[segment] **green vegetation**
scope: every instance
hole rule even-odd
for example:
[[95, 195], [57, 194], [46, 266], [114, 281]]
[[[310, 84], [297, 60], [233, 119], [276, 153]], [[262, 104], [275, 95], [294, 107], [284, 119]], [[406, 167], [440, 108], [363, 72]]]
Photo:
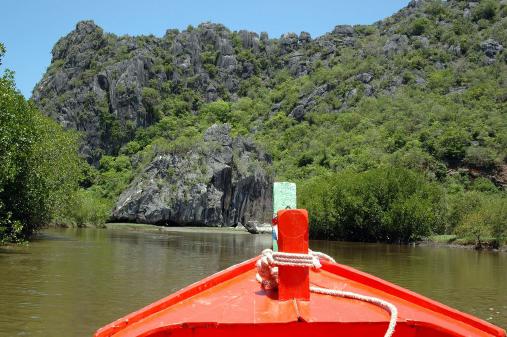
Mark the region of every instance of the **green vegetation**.
[[487, 0], [485, 1], [481, 1], [476, 7], [473, 12], [473, 19], [476, 21], [482, 20], [480, 19], [490, 20], [494, 19], [498, 10], [498, 6], [497, 1], [491, 0]]
[[[201, 36], [214, 36], [200, 27], [190, 27], [184, 33], [173, 31], [164, 37], [164, 44], [152, 37], [131, 38], [141, 51], [154, 59], [152, 69], [147, 69], [148, 81], [139, 86], [144, 116], [136, 119], [137, 124], [114, 113], [111, 98], [90, 97], [88, 107], [98, 109], [100, 139], [107, 147], [94, 149], [97, 169], [84, 169], [85, 177], [81, 184], [86, 189], [76, 192], [78, 202], [66, 221], [77, 224], [102, 223], [121, 192], [156, 154], [185, 152], [202, 139], [202, 132], [213, 123], [231, 123], [233, 135], [250, 136], [271, 155], [276, 179], [298, 182], [301, 206], [308, 208], [312, 217], [312, 237], [364, 241], [408, 242], [435, 235], [457, 235], [457, 240], [468, 240], [477, 245], [497, 246], [506, 241], [505, 207], [507, 178], [507, 4], [493, 0], [483, 0], [470, 7], [466, 1], [428, 1], [422, 1], [376, 25], [352, 27], [353, 34], [345, 39], [331, 34], [303, 45], [293, 54], [282, 50], [283, 43], [260, 40], [257, 48], [247, 48], [240, 33], [215, 26], [231, 42], [232, 72], [219, 67], [220, 49], [208, 41], [199, 46], [201, 53], [195, 57], [199, 66], [192, 64], [193, 54], [180, 48]], [[124, 44], [114, 50], [115, 37], [108, 36], [102, 49], [94, 53], [90, 68], [78, 78], [85, 83], [88, 75], [97, 74], [109, 65], [129, 59], [132, 53]], [[137, 83], [119, 81], [115, 90], [124, 105], [140, 99], [133, 93]], [[65, 92], [52, 102], [42, 99], [38, 104], [48, 111], [69, 98]], [[67, 65], [56, 59], [49, 71], [49, 76]], [[230, 91], [225, 84], [227, 80], [238, 87]], [[6, 160], [0, 168], [10, 172]], [[186, 43], [174, 44], [176, 37]], [[299, 73], [293, 69], [305, 68]]]
[[[458, 217], [457, 225], [455, 229], [456, 234], [474, 244], [481, 249], [484, 245], [497, 248], [507, 240], [507, 198], [504, 196], [500, 197], [486, 193], [469, 192], [455, 196], [462, 200], [462, 204], [455, 207], [459, 209], [459, 214], [455, 211], [453, 215]], [[461, 203], [461, 201], [455, 200], [454, 203]], [[463, 205], [467, 205], [466, 209]]]
[[308, 209], [310, 214], [311, 230], [311, 235], [316, 238], [322, 238], [341, 239], [353, 241], [388, 242], [411, 242], [434, 233], [443, 232], [446, 210], [443, 191], [437, 184], [428, 182], [424, 176], [403, 168], [387, 167], [382, 167], [360, 173], [344, 171], [330, 175], [321, 176], [308, 180], [300, 185], [299, 206]]
[[[27, 238], [37, 229], [66, 213], [71, 201], [69, 197], [77, 189], [80, 176], [80, 160], [77, 155], [77, 140], [75, 134], [68, 132], [64, 132], [60, 126], [50, 119], [44, 116], [16, 90], [12, 73], [8, 71], [0, 78], [0, 243], [7, 242], [18, 242]], [[0, 62], [4, 51], [3, 47], [0, 43]]]
[[487, 179], [478, 178], [465, 189], [452, 193], [452, 188], [445, 188], [418, 172], [404, 168], [388, 167], [380, 167], [360, 173], [347, 171], [317, 177], [304, 181], [300, 186], [299, 206], [309, 210], [311, 219], [311, 235], [316, 238], [328, 238], [357, 241], [384, 242], [413, 242], [429, 236], [433, 242], [456, 242], [456, 233], [461, 240], [457, 242], [474, 244], [479, 248], [486, 246], [497, 248], [507, 240], [507, 197]]
[[58, 223], [66, 226], [70, 225], [79, 227], [91, 225], [98, 226], [103, 226], [110, 216], [115, 201], [122, 191], [126, 188], [132, 177], [132, 169], [130, 160], [127, 156], [121, 155], [117, 157], [103, 156], [100, 161], [98, 170], [85, 163], [83, 168], [84, 176], [81, 181], [82, 188], [76, 190], [70, 202], [69, 207], [61, 218], [56, 220]]

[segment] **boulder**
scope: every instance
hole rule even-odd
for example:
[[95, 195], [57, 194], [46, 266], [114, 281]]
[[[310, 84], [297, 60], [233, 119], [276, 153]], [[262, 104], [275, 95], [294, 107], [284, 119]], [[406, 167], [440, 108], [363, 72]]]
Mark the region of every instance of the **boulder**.
[[297, 49], [298, 45], [298, 36], [294, 33], [287, 33], [282, 35], [279, 41], [283, 54], [289, 53]]
[[249, 32], [245, 30], [239, 30], [238, 34], [241, 40], [243, 48], [250, 49], [254, 52], [258, 52], [259, 48], [259, 42], [260, 42], [259, 38], [257, 34], [253, 32]]
[[291, 112], [289, 115], [298, 121], [302, 121], [305, 115], [305, 107], [302, 105], [297, 105]]
[[488, 39], [480, 43], [480, 45], [481, 49], [487, 57], [492, 58], [496, 57], [497, 54], [503, 50], [503, 46], [498, 42], [492, 39]]
[[271, 234], [272, 232], [272, 225], [268, 223], [262, 223], [258, 221], [248, 221], [245, 225], [246, 230], [252, 234]]
[[308, 43], [311, 42], [311, 37], [310, 33], [306, 32], [302, 31], [304, 32], [301, 32], [298, 39], [299, 39], [299, 43], [303, 45]]
[[343, 37], [350, 37], [354, 35], [355, 34], [354, 27], [353, 27], [349, 25], [338, 25], [333, 29], [332, 34]]
[[374, 95], [374, 89], [372, 85], [368, 84], [366, 84], [364, 88], [364, 95], [370, 97]]
[[409, 40], [407, 36], [403, 35], [393, 34], [386, 43], [383, 48], [384, 53], [389, 56], [395, 54], [405, 51], [408, 47]]
[[357, 75], [356, 74], [356, 79], [361, 82], [366, 84], [370, 82], [373, 78], [373, 74], [366, 72], [365, 73], [361, 73]]
[[237, 223], [239, 224], [235, 227], [232, 228], [237, 231], [248, 232], [248, 231], [245, 226], [244, 227], [241, 223]]

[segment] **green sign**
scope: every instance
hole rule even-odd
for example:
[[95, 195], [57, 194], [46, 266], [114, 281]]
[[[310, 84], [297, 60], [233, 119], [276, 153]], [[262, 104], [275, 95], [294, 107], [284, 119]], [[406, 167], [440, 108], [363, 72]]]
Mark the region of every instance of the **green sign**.
[[296, 184], [288, 182], [275, 182], [273, 188], [273, 215], [274, 218], [279, 210], [288, 209], [297, 209], [296, 196]]
[[[296, 184], [288, 182], [275, 182], [273, 188], [273, 218], [277, 216], [277, 211], [285, 209], [297, 209], [296, 190]], [[273, 251], [278, 251], [277, 239], [278, 237], [278, 230], [276, 225], [274, 225], [272, 234], [273, 246]]]

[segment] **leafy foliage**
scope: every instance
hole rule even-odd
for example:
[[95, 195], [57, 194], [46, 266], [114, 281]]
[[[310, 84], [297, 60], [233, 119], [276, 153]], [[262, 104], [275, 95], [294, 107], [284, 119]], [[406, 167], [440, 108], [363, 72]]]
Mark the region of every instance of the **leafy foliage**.
[[427, 182], [424, 176], [406, 169], [391, 167], [382, 167], [361, 173], [345, 171], [327, 176], [318, 177], [305, 181], [301, 186], [300, 207], [307, 208], [311, 217], [311, 232], [313, 237], [358, 241], [379, 242], [409, 242], [433, 233], [439, 233], [443, 231], [443, 220], [446, 213], [443, 190], [433, 183]]
[[497, 1], [491, 0], [487, 0], [485, 1], [481, 1], [476, 7], [473, 12], [473, 17], [475, 21], [478, 21], [482, 19], [489, 20], [493, 19], [496, 15], [497, 9], [498, 11], [498, 6]]
[[77, 187], [81, 174], [80, 166], [81, 162], [77, 155], [77, 138], [75, 134], [63, 131], [61, 127], [49, 118], [42, 116], [32, 104], [26, 101], [16, 89], [14, 83], [12, 73], [7, 72], [0, 79], [0, 235], [0, 241], [20, 241], [30, 236], [34, 231], [62, 214], [70, 201], [69, 196]]
[[456, 228], [456, 233], [462, 237], [469, 238], [474, 241], [477, 248], [482, 248], [484, 244], [488, 244], [496, 248], [507, 239], [507, 198], [503, 197], [499, 198], [493, 195], [476, 194], [472, 197], [475, 202], [468, 208], [463, 210], [460, 216], [459, 224]]

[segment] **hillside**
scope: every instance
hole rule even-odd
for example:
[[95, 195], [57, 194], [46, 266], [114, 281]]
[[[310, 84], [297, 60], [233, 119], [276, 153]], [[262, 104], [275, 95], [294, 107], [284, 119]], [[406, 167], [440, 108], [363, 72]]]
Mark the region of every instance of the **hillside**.
[[[156, 214], [154, 223], [186, 224], [199, 217], [199, 224], [232, 225], [255, 218], [256, 208], [230, 222], [218, 221], [210, 210], [222, 207], [220, 219], [231, 218], [227, 213], [239, 211], [241, 203], [265, 205], [270, 182], [273, 178], [295, 180], [304, 184], [341, 172], [359, 174], [380, 168], [401, 168], [422, 175], [427, 183], [438, 185], [451, 200], [466, 192], [491, 193], [502, 199], [507, 180], [507, 7], [506, 1], [445, 1], [416, 0], [394, 15], [372, 25], [337, 26], [330, 32], [314, 39], [307, 33], [288, 33], [278, 38], [246, 31], [231, 31], [219, 24], [207, 23], [181, 31], [168, 30], [164, 36], [117, 36], [106, 33], [91, 21], [78, 22], [75, 30], [59, 40], [52, 50], [52, 62], [43, 78], [34, 89], [32, 99], [40, 110], [67, 128], [79, 130], [84, 135], [80, 152], [96, 169], [89, 168], [84, 194], [115, 203], [141, 193], [140, 202], [132, 206], [126, 219], [142, 222], [147, 209]], [[170, 182], [175, 176], [165, 171], [182, 170], [177, 158], [192, 155], [206, 157], [209, 150], [196, 150], [208, 143], [204, 132], [211, 127], [225, 128], [231, 155], [220, 170], [202, 162], [200, 173], [179, 185]], [[151, 188], [165, 193], [137, 192], [161, 155], [172, 160]], [[224, 186], [236, 190], [247, 181], [255, 181], [232, 205]], [[455, 226], [431, 224], [433, 231], [453, 231]], [[196, 204], [202, 205], [197, 214], [190, 216], [181, 210], [195, 209]], [[197, 164], [184, 173], [192, 175], [197, 169]], [[217, 183], [226, 171], [230, 172], [222, 183]], [[113, 215], [125, 206], [117, 203]], [[351, 237], [344, 231], [338, 238]]]

